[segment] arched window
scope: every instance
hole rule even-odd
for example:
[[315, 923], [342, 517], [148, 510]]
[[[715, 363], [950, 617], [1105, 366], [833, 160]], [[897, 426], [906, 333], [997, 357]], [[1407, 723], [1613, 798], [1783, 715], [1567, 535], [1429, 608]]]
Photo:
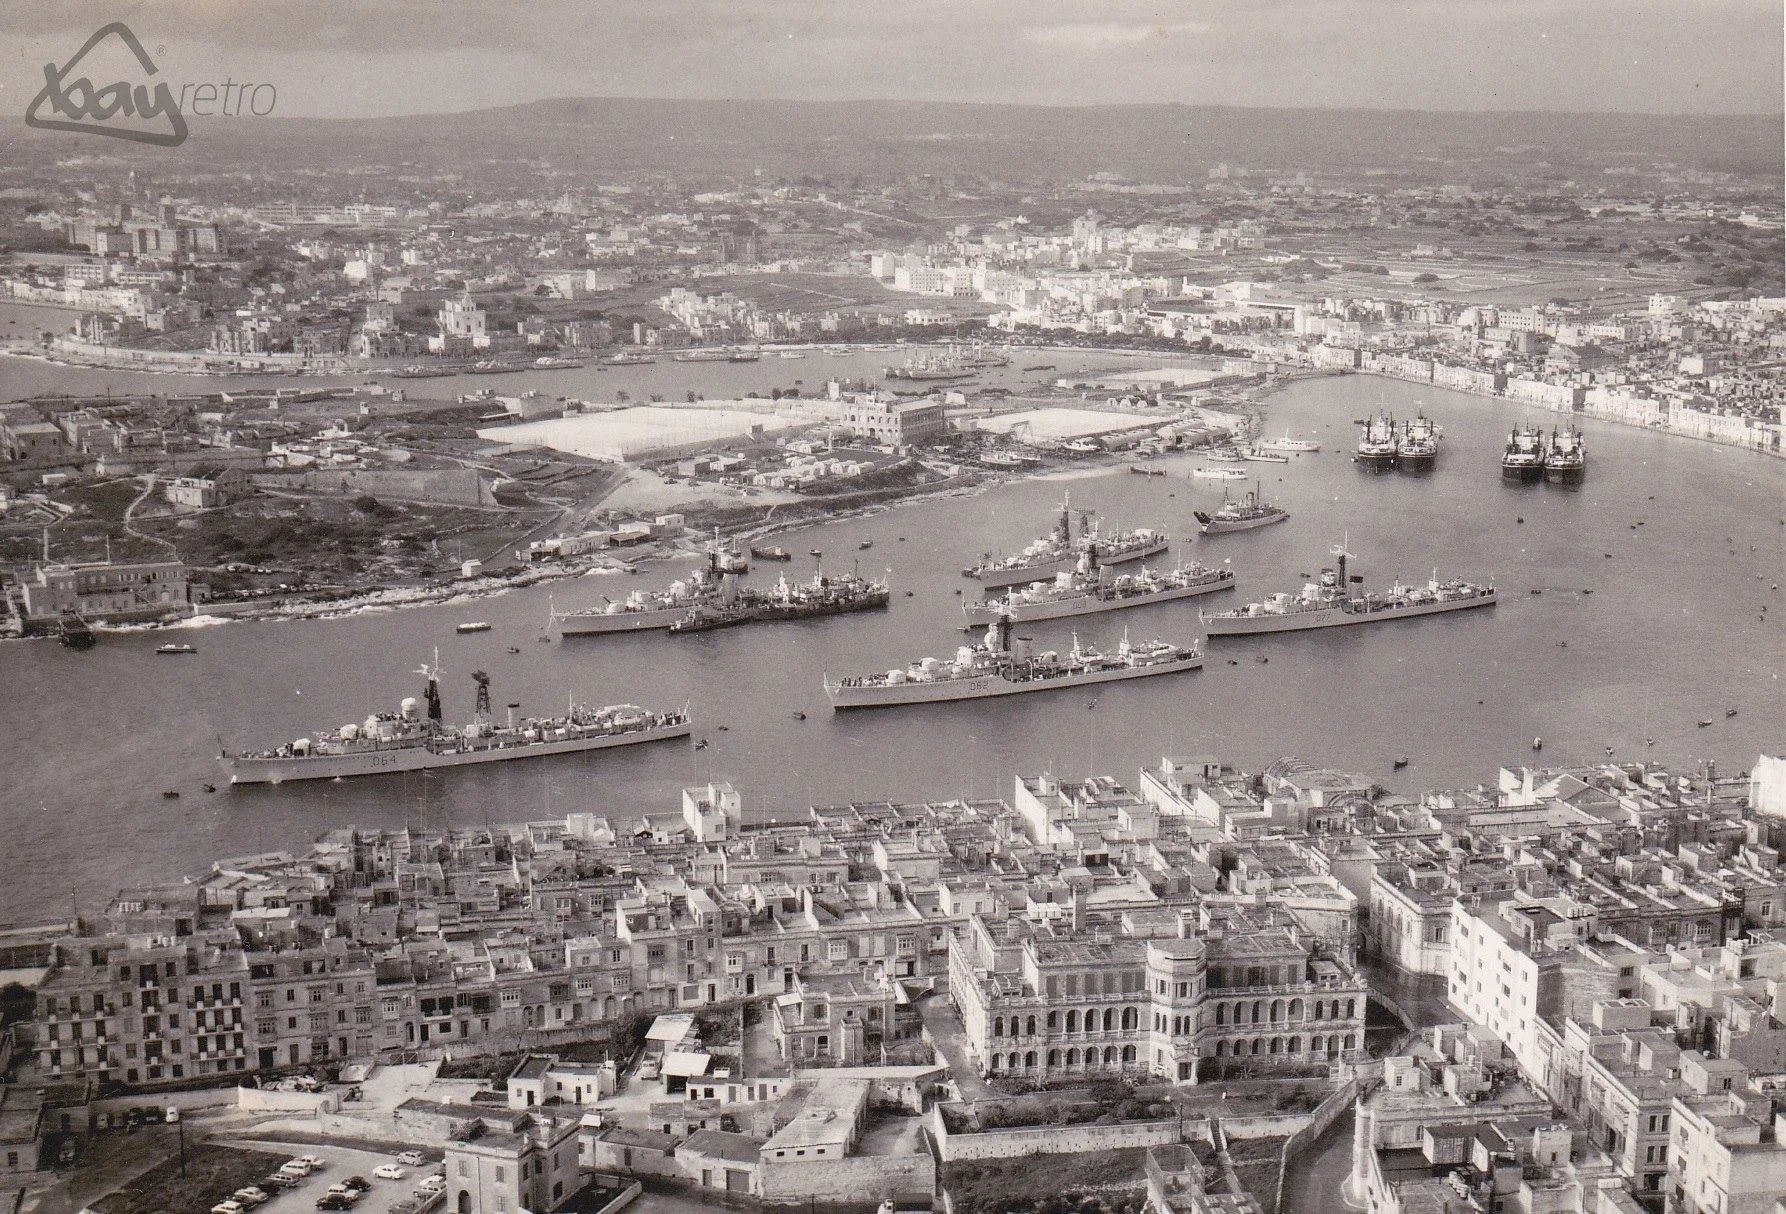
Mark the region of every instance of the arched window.
[[1057, 1068], [1060, 1064], [1060, 1052], [1058, 1048], [1047, 1050], [1047, 1066], [1050, 1068]]
[[1052, 1032], [1058, 1030], [1060, 1026], [1058, 1011], [1049, 1011], [1046, 1016], [1046, 1026], [1048, 1031]]
[[1261, 1051], [1261, 1047], [1263, 1043], [1263, 1039], [1256, 1038], [1251, 1041], [1251, 1054], [1257, 1056]]
[[1114, 1031], [1116, 1022], [1115, 1009], [1111, 1008], [1107, 1008], [1103, 1010], [1102, 1019], [1102, 1027], [1105, 1032]]
[[1293, 1055], [1302, 1053], [1302, 1038], [1293, 1036], [1290, 1040], [1290, 1051]]
[[1132, 1045], [1123, 1047], [1122, 1054], [1122, 1061], [1126, 1064], [1134, 1064], [1137, 1060], [1137, 1052], [1136, 1047]]
[[1272, 1023], [1282, 1022], [1284, 1016], [1284, 1002], [1280, 999], [1276, 999], [1271, 1002], [1269, 1009], [1269, 1017]]
[[1221, 1040], [1216, 1043], [1216, 1057], [1226, 1057], [1228, 1050], [1228, 1041]]
[[1283, 1045], [1283, 1037], [1271, 1037], [1269, 1045], [1269, 1053], [1273, 1055], [1281, 1054]]
[[1069, 1010], [1066, 1014], [1066, 1032], [1073, 1033], [1078, 1031], [1078, 1014], [1077, 1010]]
[[1132, 1030], [1138, 1028], [1138, 1022], [1139, 1018], [1137, 1009], [1130, 1007], [1123, 1007], [1120, 1014], [1120, 1025], [1123, 1030]]
[[1261, 1022], [1263, 1008], [1262, 1001], [1254, 1001], [1251, 1010], [1251, 1022], [1257, 1024]]
[[988, 1067], [989, 1071], [995, 1073], [999, 1071], [1001, 1067], [1001, 1056], [995, 1053], [989, 1056], [988, 1061]]
[[1067, 1052], [1066, 1059], [1066, 1065], [1070, 1068], [1079, 1066], [1080, 1060], [1080, 1050], [1076, 1047], [1070, 1047]]
[[1004, 1021], [1002, 1016], [995, 1018], [992, 1036], [1001, 1038], [1004, 1034]]
[[1009, 1069], [1014, 1070], [1018, 1069], [1019, 1065], [1019, 1054], [1013, 1051], [1008, 1056], [1008, 1065]]
[[1304, 1018], [1305, 1010], [1304, 1005], [1301, 998], [1291, 1000], [1288, 1010], [1288, 1018], [1292, 1021], [1299, 1021]]
[[1117, 1047], [1113, 1046], [1107, 1046], [1104, 1050], [1104, 1063], [1108, 1066], [1114, 1066], [1118, 1062], [1119, 1054]]
[[1215, 1006], [1215, 1025], [1220, 1026], [1227, 1024], [1227, 1008], [1225, 1004], [1217, 1003]]
[[1310, 1052], [1319, 1054], [1323, 1048], [1323, 1040], [1322, 1036], [1317, 1034], [1311, 1037], [1310, 1042]]
[[1025, 1053], [1024, 1064], [1027, 1069], [1033, 1069], [1036, 1065], [1037, 1059], [1037, 1055], [1035, 1051], [1029, 1051]]
[[1345, 1007], [1345, 1016], [1348, 1020], [1354, 1018], [1356, 1014], [1355, 1009], [1355, 1000], [1347, 999]]
[[1026, 1035], [1033, 1036], [1037, 1033], [1035, 1015], [1031, 1015], [1026, 1018]]
[[1344, 1049], [1349, 1051], [1355, 1048], [1355, 1034], [1351, 1033], [1346, 1033], [1344, 1040]]

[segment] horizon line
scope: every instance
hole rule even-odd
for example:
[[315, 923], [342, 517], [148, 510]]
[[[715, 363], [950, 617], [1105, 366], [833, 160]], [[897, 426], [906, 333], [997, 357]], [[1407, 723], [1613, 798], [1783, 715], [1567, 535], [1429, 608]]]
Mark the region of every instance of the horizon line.
[[1786, 124], [1786, 101], [1780, 111], [1680, 111], [1511, 108], [1432, 109], [1351, 105], [1313, 105], [1293, 106], [1177, 101], [1060, 102], [872, 97], [829, 98], [650, 95], [567, 94], [459, 109], [428, 110], [357, 115], [269, 115], [267, 120], [289, 122], [363, 122], [399, 118], [455, 117], [544, 105], [589, 102], [750, 105], [875, 106], [994, 108], [1040, 110], [1174, 109], [1303, 114], [1428, 115], [1454, 117], [1550, 117], [1769, 120]]

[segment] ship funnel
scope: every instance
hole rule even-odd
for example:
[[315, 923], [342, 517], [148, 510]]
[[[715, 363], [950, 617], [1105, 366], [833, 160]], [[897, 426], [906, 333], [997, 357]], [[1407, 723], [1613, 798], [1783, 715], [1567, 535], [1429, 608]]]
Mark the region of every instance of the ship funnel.
[[516, 726], [517, 720], [517, 713], [520, 706], [518, 702], [512, 702], [507, 705], [507, 725], [511, 730]]

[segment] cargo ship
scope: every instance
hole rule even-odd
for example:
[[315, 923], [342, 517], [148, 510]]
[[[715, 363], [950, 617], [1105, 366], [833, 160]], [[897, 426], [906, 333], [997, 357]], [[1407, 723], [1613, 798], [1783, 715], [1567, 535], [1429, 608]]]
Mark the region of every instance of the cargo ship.
[[1204, 659], [1197, 644], [1186, 647], [1155, 640], [1133, 645], [1125, 635], [1115, 653], [1107, 655], [1081, 645], [1075, 635], [1072, 649], [1064, 656], [1053, 651], [1031, 652], [1028, 640], [1010, 641], [1011, 621], [1002, 617], [990, 626], [981, 645], [960, 647], [952, 661], [927, 657], [905, 669], [823, 682], [836, 710], [995, 697], [1174, 673], [1201, 668]]
[[1199, 613], [1208, 635], [1243, 635], [1295, 631], [1365, 623], [1490, 606], [1497, 600], [1495, 588], [1457, 580], [1440, 582], [1436, 576], [1423, 587], [1396, 585], [1379, 594], [1352, 591], [1364, 579], [1348, 572], [1349, 555], [1342, 544], [1333, 549], [1338, 568], [1323, 568], [1318, 580], [1305, 585], [1299, 594], [1279, 593], [1236, 610], [1211, 614]]
[[1543, 479], [1545, 458], [1543, 436], [1540, 429], [1522, 424], [1514, 428], [1504, 451], [1501, 467], [1502, 479], [1527, 484], [1537, 483]]
[[1398, 441], [1394, 417], [1384, 410], [1365, 422], [1358, 442], [1354, 459], [1359, 465], [1373, 472], [1387, 471], [1395, 466], [1398, 449]]
[[404, 698], [396, 712], [373, 714], [359, 724], [350, 724], [267, 751], [223, 753], [219, 756], [232, 784], [267, 783], [392, 773], [573, 753], [686, 737], [693, 727], [687, 712], [656, 712], [632, 705], [612, 705], [594, 709], [572, 703], [564, 716], [517, 719], [512, 705], [507, 723], [497, 724], [490, 715], [488, 676], [476, 671], [476, 709], [473, 722], [460, 729], [443, 722], [437, 666], [423, 666], [425, 707], [413, 697]]
[[1585, 445], [1580, 431], [1572, 425], [1559, 430], [1554, 429], [1544, 459], [1544, 479], [1552, 484], [1579, 485], [1585, 478]]
[[1063, 502], [1053, 531], [1009, 558], [997, 558], [987, 553], [978, 564], [962, 570], [964, 576], [980, 580], [989, 590], [1046, 579], [1075, 565], [1082, 550], [1089, 546], [1099, 565], [1117, 565], [1147, 558], [1165, 550], [1170, 544], [1165, 533], [1146, 527], [1103, 537], [1093, 526], [1077, 538], [1073, 534], [1071, 502]]
[[667, 629], [682, 619], [696, 606], [720, 603], [736, 590], [735, 579], [722, 571], [717, 551], [709, 551], [705, 566], [662, 591], [635, 591], [622, 600], [604, 599], [603, 605], [569, 612], [550, 611], [550, 624], [563, 636], [586, 635]]
[[963, 602], [964, 627], [970, 629], [1003, 617], [1019, 622], [1055, 619], [1130, 608], [1181, 599], [1232, 588], [1236, 580], [1230, 568], [1210, 568], [1197, 563], [1162, 573], [1143, 567], [1138, 573], [1109, 576], [1093, 563], [1088, 552], [1074, 571], [1058, 573], [1052, 582], [1039, 582], [983, 602]]
[[1194, 511], [1201, 534], [1210, 535], [1252, 529], [1286, 521], [1289, 517], [1288, 512], [1276, 506], [1265, 503], [1256, 490], [1249, 490], [1240, 499], [1226, 499], [1214, 512]]
[[691, 607], [684, 617], [670, 626], [672, 633], [690, 633], [761, 621], [796, 620], [886, 608], [891, 598], [888, 581], [864, 579], [856, 575], [829, 576], [816, 572], [811, 582], [793, 584], [783, 575], [772, 589], [765, 591], [742, 588], [727, 602], [705, 603]]
[[533, 367], [539, 370], [580, 369], [585, 365], [582, 361], [572, 358], [549, 356], [542, 356], [534, 360]]
[[1439, 446], [1439, 428], [1420, 411], [1414, 419], [1406, 424], [1397, 445], [1396, 464], [1399, 471], [1418, 475], [1430, 472], [1435, 465]]

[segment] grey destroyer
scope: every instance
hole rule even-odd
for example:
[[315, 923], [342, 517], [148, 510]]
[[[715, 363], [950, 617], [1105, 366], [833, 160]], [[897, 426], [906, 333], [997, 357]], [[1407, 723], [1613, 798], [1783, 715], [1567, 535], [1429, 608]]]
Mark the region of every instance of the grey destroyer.
[[1174, 673], [1201, 668], [1204, 658], [1198, 645], [1180, 646], [1157, 640], [1132, 644], [1125, 635], [1115, 653], [1105, 654], [1082, 645], [1075, 634], [1072, 649], [1064, 655], [1053, 651], [1033, 652], [1027, 639], [1010, 640], [1010, 621], [1002, 617], [990, 625], [982, 644], [959, 647], [953, 660], [925, 658], [903, 669], [836, 680], [825, 677], [824, 687], [836, 710], [1004, 696]]
[[1082, 551], [1090, 550], [1099, 565], [1116, 565], [1144, 559], [1166, 550], [1170, 543], [1165, 533], [1149, 527], [1103, 535], [1087, 513], [1083, 518], [1078, 536], [1074, 532], [1070, 501], [1062, 503], [1055, 525], [1048, 536], [1042, 537], [1011, 557], [999, 558], [987, 553], [980, 562], [962, 571], [964, 576], [978, 579], [989, 590], [1046, 579], [1060, 572], [1073, 569]]
[[1054, 579], [1012, 589], [998, 598], [962, 604], [966, 629], [993, 622], [1002, 615], [1018, 622], [1054, 619], [1111, 611], [1182, 599], [1232, 588], [1236, 581], [1233, 571], [1225, 566], [1213, 569], [1197, 563], [1162, 573], [1145, 567], [1135, 573], [1109, 574], [1096, 565], [1089, 552], [1083, 554], [1076, 570], [1057, 574]]
[[1363, 578], [1348, 571], [1349, 554], [1341, 544], [1333, 549], [1338, 568], [1323, 568], [1318, 580], [1305, 584], [1299, 593], [1282, 592], [1232, 611], [1199, 614], [1209, 636], [1244, 635], [1305, 630], [1376, 622], [1490, 606], [1496, 601], [1496, 589], [1459, 580], [1440, 581], [1436, 575], [1425, 585], [1410, 587], [1398, 583], [1382, 593], [1353, 592]]
[[395, 713], [381, 713], [269, 750], [220, 754], [220, 760], [233, 784], [267, 783], [403, 772], [572, 753], [686, 737], [693, 727], [687, 711], [656, 712], [633, 705], [612, 705], [593, 709], [571, 703], [563, 716], [517, 718], [511, 705], [506, 723], [496, 723], [490, 711], [488, 675], [475, 671], [476, 703], [473, 721], [461, 728], [444, 723], [437, 666], [423, 666], [418, 672], [426, 678], [423, 701], [406, 696]]

